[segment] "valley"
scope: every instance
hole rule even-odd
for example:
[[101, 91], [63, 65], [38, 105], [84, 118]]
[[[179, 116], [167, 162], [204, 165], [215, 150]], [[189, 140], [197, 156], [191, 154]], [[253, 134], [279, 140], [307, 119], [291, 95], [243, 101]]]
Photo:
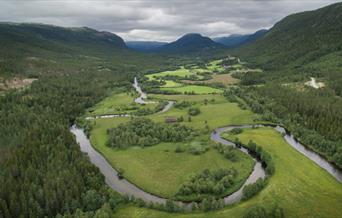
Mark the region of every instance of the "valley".
[[[331, 191], [341, 186], [342, 173], [323, 159], [302, 159], [300, 153], [304, 146], [299, 144], [294, 140], [282, 138], [280, 133], [286, 130], [274, 130], [269, 127], [258, 127], [260, 123], [269, 123], [246, 109], [242, 110], [234, 103], [229, 102], [221, 93], [207, 93], [195, 92], [185, 95], [185, 91], [178, 94], [151, 94], [147, 93], [146, 98], [155, 104], [161, 101], [171, 101], [174, 105], [150, 114], [141, 116], [162, 124], [172, 117], [174, 122], [200, 130], [200, 134], [192, 139], [190, 143], [163, 143], [146, 147], [133, 146], [132, 148], [114, 149], [108, 146], [108, 129], [115, 128], [121, 124], [131, 122], [132, 117], [101, 117], [87, 121], [86, 128], [90, 130], [90, 140], [87, 146], [93, 146], [100, 156], [104, 156], [106, 168], [110, 165], [113, 169], [112, 174], [104, 173], [113, 179], [113, 172], [116, 178], [108, 184], [115, 190], [141, 199], [146, 202], [165, 203], [167, 199], [173, 199], [180, 209], [188, 212], [190, 205], [194, 208], [195, 203], [186, 206], [182, 201], [197, 201], [198, 197], [180, 197], [177, 193], [190, 176], [208, 169], [213, 170], [225, 167], [237, 169], [238, 175], [235, 185], [223, 193], [225, 204], [233, 204], [239, 202], [243, 196], [243, 187], [265, 177], [265, 173], [260, 163], [252, 163], [256, 160], [247, 155], [249, 151], [241, 147], [243, 152], [234, 151], [234, 159], [227, 159], [219, 153], [214, 142], [230, 146], [236, 146], [236, 138], [248, 147], [248, 141], [254, 141], [269, 153], [274, 161], [276, 175], [268, 174], [266, 186], [256, 198], [259, 204], [286, 195], [284, 202], [292, 201], [294, 205], [283, 205], [279, 200], [277, 205], [290, 213], [298, 214], [294, 206], [303, 200], [291, 198], [291, 193], [308, 193], [312, 186], [303, 189], [303, 182], [314, 179], [318, 184], [322, 182], [331, 187]], [[166, 216], [166, 214], [149, 210], [129, 207], [125, 207], [119, 210], [118, 216], [131, 216], [135, 213], [134, 217], [151, 217]], [[147, 75], [148, 81], [154, 80], [163, 84], [163, 77], [171, 78], [175, 76], [176, 80], [168, 80], [169, 84], [178, 84], [182, 86], [177, 77], [185, 75], [176, 70], [162, 73]], [[238, 215], [240, 206], [229, 209], [224, 209], [225, 212], [213, 213], [212, 217], [232, 215]], [[188, 104], [199, 109], [200, 113], [191, 117], [187, 112]], [[247, 123], [247, 128], [237, 135], [227, 132]], [[303, 216], [320, 216], [314, 211], [300, 211]], [[342, 198], [341, 194], [332, 192], [327, 196], [338, 196], [336, 200]], [[106, 108], [106, 100], [98, 104], [98, 108]], [[199, 154], [192, 154], [190, 149], [203, 149], [203, 144], [205, 150], [198, 150]], [[285, 188], [275, 191], [272, 187], [288, 186], [292, 188]], [[324, 200], [312, 196], [312, 203]], [[184, 215], [184, 217], [201, 217], [201, 215]], [[247, 206], [251, 200], [238, 204]], [[139, 107], [149, 107], [153, 104], [143, 104]], [[120, 102], [130, 104], [135, 101], [132, 97], [129, 102]], [[330, 199], [327, 205], [337, 203]], [[315, 172], [302, 176], [305, 171]], [[77, 133], [77, 141], [83, 145]], [[325, 170], [332, 174], [336, 179], [329, 175]], [[218, 128], [230, 125], [232, 126], [227, 128]], [[302, 153], [311, 158], [311, 154]], [[300, 167], [295, 167], [295, 163], [299, 163]], [[283, 171], [292, 172], [288, 174], [282, 173]], [[294, 159], [288, 159], [289, 154]], [[299, 151], [294, 150], [291, 146], [295, 147]], [[338, 215], [337, 211], [331, 214]], [[148, 82], [145, 86], [149, 89]], [[97, 165], [102, 169], [103, 165]], [[98, 161], [93, 162], [96, 166]]]
[[286, 0], [258, 2], [217, 1], [213, 2], [155, 1], [40, 1], [14, 2], [6, 0], [0, 2], [0, 105], [0, 218], [52, 217], [61, 218], [259, 218], [342, 218], [342, 58], [342, 3], [332, 0], [330, 5], [323, 1], [294, 1]]

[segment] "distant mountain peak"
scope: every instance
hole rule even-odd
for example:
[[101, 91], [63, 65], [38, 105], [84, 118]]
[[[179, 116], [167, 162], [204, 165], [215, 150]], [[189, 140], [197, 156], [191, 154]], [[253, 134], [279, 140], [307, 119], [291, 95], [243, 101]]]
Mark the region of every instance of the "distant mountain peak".
[[167, 44], [157, 49], [157, 51], [161, 52], [170, 53], [183, 53], [200, 52], [204, 50], [211, 50], [221, 48], [224, 46], [222, 45], [217, 43], [212, 40], [208, 37], [202, 36], [201, 34], [197, 33], [187, 33], [175, 41]]

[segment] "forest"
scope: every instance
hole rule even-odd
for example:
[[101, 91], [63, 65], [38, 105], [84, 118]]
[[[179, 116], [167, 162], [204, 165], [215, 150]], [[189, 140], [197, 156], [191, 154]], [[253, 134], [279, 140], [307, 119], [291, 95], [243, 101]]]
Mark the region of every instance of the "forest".
[[161, 142], [179, 142], [187, 140], [190, 140], [195, 133], [193, 130], [188, 127], [182, 125], [176, 124], [172, 124], [156, 123], [149, 119], [145, 118], [133, 118], [130, 122], [120, 125], [114, 128], [108, 130], [109, 139], [108, 140], [107, 145], [114, 148], [126, 148], [130, 146], [142, 146], [140, 147], [151, 146], [157, 144]]
[[237, 175], [237, 171], [233, 168], [231, 169], [220, 169], [213, 171], [207, 169], [199, 174], [194, 176], [185, 184], [181, 187], [177, 195], [199, 195], [203, 194], [207, 195], [218, 196], [222, 193], [233, 184], [233, 180]]
[[[93, 212], [103, 206], [105, 210], [111, 210], [115, 208], [116, 202], [121, 199], [104, 185], [104, 179], [97, 168], [89, 162], [87, 157], [81, 153], [73, 137], [66, 127], [70, 125], [80, 113], [103, 97], [108, 89], [127, 79], [125, 75], [109, 74], [108, 77], [116, 80], [117, 84], [110, 83], [104, 78], [98, 78], [95, 83], [89, 78], [94, 78], [93, 74], [84, 73], [81, 78], [78, 74], [65, 77], [57, 76], [42, 77], [34, 83], [30, 89], [10, 93], [0, 98], [0, 135], [1, 163], [0, 186], [7, 189], [0, 188], [0, 209], [5, 217], [51, 217], [59, 214], [64, 215], [74, 213], [78, 210]], [[113, 203], [104, 205], [107, 201]]]
[[328, 90], [309, 90], [301, 92], [290, 88], [279, 85], [267, 85], [262, 87], [256, 88], [251, 87], [247, 88], [239, 88], [226, 91], [225, 94], [231, 100], [238, 96], [246, 101], [254, 112], [262, 114], [263, 119], [276, 123], [280, 123], [287, 127], [296, 138], [309, 147], [325, 156], [341, 168], [342, 166], [342, 129], [340, 124], [342, 121], [342, 100], [334, 95]]

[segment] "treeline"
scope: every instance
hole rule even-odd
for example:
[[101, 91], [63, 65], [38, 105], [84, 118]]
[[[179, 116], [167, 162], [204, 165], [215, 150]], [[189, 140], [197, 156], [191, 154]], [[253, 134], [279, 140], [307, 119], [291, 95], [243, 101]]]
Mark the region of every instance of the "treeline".
[[256, 205], [252, 207], [244, 214], [243, 218], [285, 218], [285, 214], [284, 209], [280, 207], [277, 205], [270, 205], [272, 206], [267, 205], [267, 207], [260, 205]]
[[[102, 207], [115, 209], [115, 203], [118, 198], [106, 188], [103, 177], [97, 168], [90, 163], [86, 155], [82, 154], [72, 135], [68, 129], [69, 125], [87, 108], [93, 105], [106, 95], [106, 89], [110, 89], [116, 84], [108, 81], [121, 81], [127, 77], [109, 73], [106, 77], [94, 79], [96, 75], [85, 73], [81, 75], [57, 76], [42, 77], [33, 83], [30, 89], [17, 92], [11, 92], [0, 98], [0, 172], [0, 217], [53, 217], [59, 214], [73, 214], [77, 211], [92, 212]], [[105, 205], [106, 202], [113, 202]]]
[[116, 127], [108, 130], [107, 132], [109, 136], [108, 140], [107, 145], [114, 148], [126, 148], [132, 146], [141, 146], [141, 147], [154, 145], [163, 142], [179, 142], [190, 139], [195, 133], [191, 128], [178, 124], [174, 124], [156, 123], [149, 119], [145, 118], [134, 118], [127, 123], [120, 124]]
[[230, 100], [234, 100], [235, 96], [242, 98], [250, 107], [253, 112], [261, 114], [263, 119], [271, 122], [283, 124], [286, 128], [290, 130], [292, 134], [304, 144], [319, 153], [325, 156], [328, 160], [333, 162], [342, 169], [342, 125], [342, 100], [337, 97], [332, 93], [327, 90], [306, 90], [300, 91], [280, 85], [264, 85], [266, 86], [255, 88], [236, 88], [225, 92], [225, 96]]
[[189, 181], [181, 186], [180, 190], [178, 191], [177, 196], [193, 196], [197, 197], [202, 196], [219, 196], [223, 193], [234, 184], [234, 180], [238, 173], [235, 168], [226, 169], [210, 170], [207, 169], [196, 175], [191, 177]]
[[158, 112], [162, 110], [163, 110], [163, 108], [169, 103], [166, 101], [160, 101], [153, 109], [147, 108], [140, 108], [134, 112], [133, 113], [134, 115], [141, 116], [153, 114]]
[[246, 200], [254, 196], [258, 193], [266, 186], [267, 182], [268, 181], [260, 178], [256, 181], [257, 182], [245, 186], [243, 189], [243, 195], [242, 200]]

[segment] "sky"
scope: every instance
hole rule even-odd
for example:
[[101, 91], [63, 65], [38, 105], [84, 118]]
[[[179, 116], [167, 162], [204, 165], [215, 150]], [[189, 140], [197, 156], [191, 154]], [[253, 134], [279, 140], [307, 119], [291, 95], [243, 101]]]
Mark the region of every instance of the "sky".
[[18, 22], [41, 23], [50, 24], [67, 27], [81, 27], [85, 26], [99, 30], [112, 32], [120, 36], [126, 41], [138, 40], [157, 41], [172, 41], [187, 33], [200, 33], [203, 35], [211, 37], [218, 37], [227, 36], [233, 34], [245, 34], [252, 33], [260, 29], [272, 27], [274, 24], [289, 14], [316, 9], [339, 1], [333, 0], [223, 0], [0, 0], [0, 22]]

